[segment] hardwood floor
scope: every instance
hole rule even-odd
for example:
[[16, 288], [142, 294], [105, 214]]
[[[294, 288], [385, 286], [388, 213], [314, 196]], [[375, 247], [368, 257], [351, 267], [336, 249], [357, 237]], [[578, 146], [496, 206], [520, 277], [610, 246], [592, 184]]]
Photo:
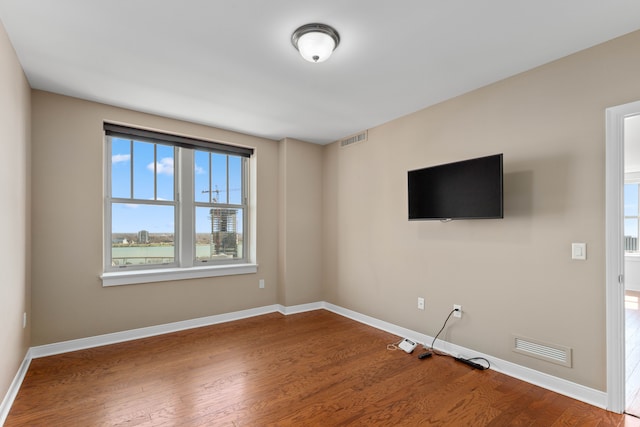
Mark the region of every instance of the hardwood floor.
[[625, 293], [625, 302], [626, 360], [626, 376], [627, 412], [640, 417], [640, 292], [626, 290]]
[[399, 426], [640, 426], [640, 420], [606, 411], [492, 371], [477, 371], [448, 357], [436, 356], [420, 361], [415, 354], [386, 350], [386, 344], [399, 341], [397, 337], [324, 310], [287, 316], [275, 313], [243, 320], [33, 360], [5, 424], [9, 426], [320, 426]]

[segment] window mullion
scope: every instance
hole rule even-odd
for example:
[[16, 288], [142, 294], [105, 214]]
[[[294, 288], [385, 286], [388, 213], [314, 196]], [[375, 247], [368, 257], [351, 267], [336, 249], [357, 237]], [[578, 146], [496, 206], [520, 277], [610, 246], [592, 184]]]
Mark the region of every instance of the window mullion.
[[158, 145], [154, 144], [153, 149], [153, 174], [154, 174], [153, 178], [154, 190], [154, 200], [158, 200], [157, 193], [157, 176], [158, 178], [157, 169], [158, 164], [157, 153], [157, 146]]
[[209, 197], [209, 203], [213, 202], [213, 191], [212, 164], [212, 154], [208, 152], [208, 168], [209, 184], [208, 188], [209, 192], [208, 191]]
[[194, 201], [195, 197], [194, 176], [194, 150], [179, 148], [177, 157], [179, 169], [178, 185], [180, 194], [178, 230], [180, 237], [180, 253], [179, 255], [181, 267], [192, 267], [195, 257], [195, 214]]
[[230, 198], [230, 194], [229, 175], [229, 156], [226, 156], [226, 180], [225, 178], [226, 184], [226, 199], [225, 203], [229, 205]]
[[130, 198], [134, 198], [134, 141], [130, 139], [130, 151], [129, 149], [130, 155]]

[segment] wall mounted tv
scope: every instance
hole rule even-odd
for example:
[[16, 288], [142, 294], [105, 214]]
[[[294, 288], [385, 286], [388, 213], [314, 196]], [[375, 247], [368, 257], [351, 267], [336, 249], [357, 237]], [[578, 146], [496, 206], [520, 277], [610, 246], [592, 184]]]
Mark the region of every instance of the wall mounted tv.
[[459, 219], [488, 219], [503, 218], [503, 154], [488, 156], [413, 170], [408, 172], [408, 220], [440, 220], [444, 221]]

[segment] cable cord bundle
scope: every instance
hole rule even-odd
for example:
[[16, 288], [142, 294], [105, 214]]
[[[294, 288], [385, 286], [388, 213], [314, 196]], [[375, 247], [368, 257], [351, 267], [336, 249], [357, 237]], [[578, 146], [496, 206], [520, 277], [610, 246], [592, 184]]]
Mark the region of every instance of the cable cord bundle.
[[[458, 361], [466, 364], [474, 368], [474, 369], [485, 370], [490, 368], [490, 362], [486, 358], [480, 357], [475, 357], [467, 359], [460, 357], [456, 357], [446, 353], [434, 350], [434, 346], [435, 342], [446, 326], [447, 323], [454, 312], [458, 311], [458, 309], [453, 309], [449, 314], [441, 328], [435, 336], [428, 351], [420, 355], [419, 358], [430, 357], [426, 356], [431, 352], [438, 355], [451, 357]], [[482, 364], [474, 362], [477, 360], [485, 362], [486, 366]]]
[[398, 350], [399, 350], [399, 345], [402, 341], [401, 339], [400, 341], [388, 344], [387, 345], [387, 350], [393, 351]]

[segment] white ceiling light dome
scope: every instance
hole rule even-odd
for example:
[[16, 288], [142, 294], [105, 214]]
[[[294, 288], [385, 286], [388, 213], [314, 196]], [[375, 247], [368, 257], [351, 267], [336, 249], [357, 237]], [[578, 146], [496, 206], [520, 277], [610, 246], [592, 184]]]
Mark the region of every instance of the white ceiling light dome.
[[335, 29], [327, 25], [318, 23], [314, 23], [304, 25], [295, 30], [291, 38], [292, 43], [304, 59], [310, 62], [322, 62], [328, 59], [340, 43], [340, 39], [339, 35]]

